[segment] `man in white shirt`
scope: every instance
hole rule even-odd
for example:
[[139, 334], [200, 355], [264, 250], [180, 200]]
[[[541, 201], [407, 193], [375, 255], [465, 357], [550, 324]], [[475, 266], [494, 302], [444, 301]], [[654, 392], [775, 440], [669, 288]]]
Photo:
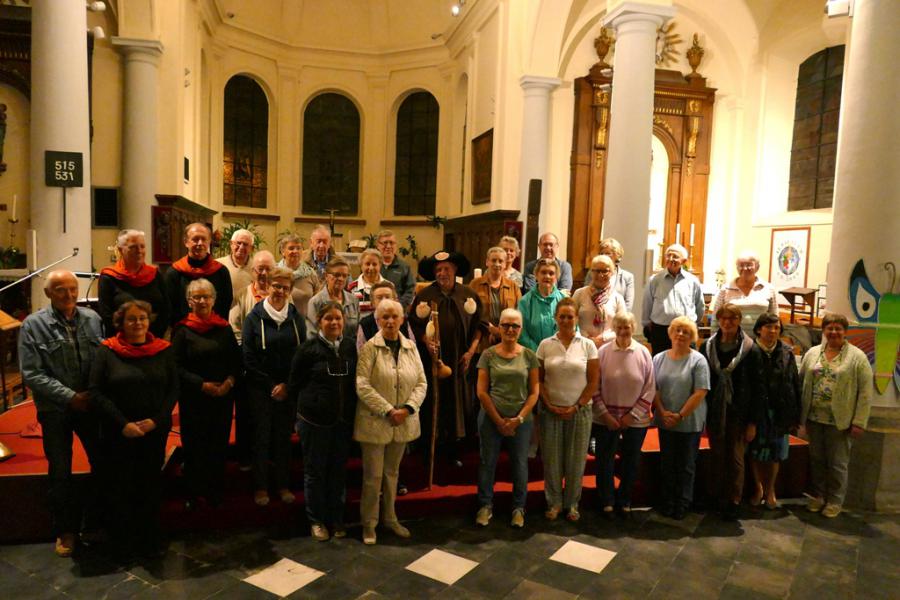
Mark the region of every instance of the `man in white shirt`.
[[645, 335], [651, 344], [654, 355], [671, 348], [671, 342], [668, 336], [668, 326], [677, 316], [686, 316], [700, 325], [704, 319], [705, 308], [699, 280], [691, 273], [682, 267], [688, 258], [688, 251], [680, 244], [672, 244], [665, 250], [666, 269], [652, 276], [645, 289], [642, 311], [642, 323]]

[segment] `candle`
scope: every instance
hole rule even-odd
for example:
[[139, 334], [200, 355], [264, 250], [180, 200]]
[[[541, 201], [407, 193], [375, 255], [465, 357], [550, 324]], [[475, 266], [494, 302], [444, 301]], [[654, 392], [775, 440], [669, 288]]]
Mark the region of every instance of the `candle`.
[[478, 268], [475, 268], [473, 272], [473, 276], [474, 278], [478, 278], [482, 276], [482, 269]]
[[11, 215], [11, 219], [9, 220], [16, 221], [17, 203], [17, 194], [14, 194], [12, 204]]
[[695, 224], [691, 222], [690, 235], [690, 245], [693, 246], [695, 242]]
[[600, 240], [601, 238], [601, 240], [605, 239], [605, 218], [601, 220]]
[[675, 243], [680, 243], [680, 223], [677, 223], [676, 226], [675, 239]]

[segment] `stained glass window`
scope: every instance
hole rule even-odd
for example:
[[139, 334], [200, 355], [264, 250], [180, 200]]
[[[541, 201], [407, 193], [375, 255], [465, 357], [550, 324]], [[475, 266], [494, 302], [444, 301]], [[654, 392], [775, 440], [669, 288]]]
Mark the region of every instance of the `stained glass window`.
[[265, 94], [259, 84], [249, 77], [238, 75], [231, 78], [225, 87], [224, 100], [224, 172], [223, 201], [225, 205], [258, 208], [266, 208], [267, 202], [268, 103]]
[[360, 135], [360, 115], [354, 103], [348, 97], [335, 93], [324, 93], [312, 99], [304, 111], [303, 136], [302, 182], [302, 209], [304, 214], [325, 214], [328, 209], [337, 209], [340, 215], [358, 215]]
[[427, 92], [417, 92], [408, 96], [400, 106], [397, 117], [395, 176], [394, 189], [394, 214], [399, 215], [435, 215], [438, 140], [439, 120], [439, 106], [433, 95]]

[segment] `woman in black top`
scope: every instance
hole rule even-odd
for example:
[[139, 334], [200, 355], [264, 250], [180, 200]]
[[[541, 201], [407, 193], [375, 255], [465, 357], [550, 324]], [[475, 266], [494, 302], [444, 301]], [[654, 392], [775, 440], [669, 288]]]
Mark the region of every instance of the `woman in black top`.
[[756, 482], [756, 488], [751, 500], [752, 505], [764, 504], [768, 509], [776, 509], [778, 505], [774, 489], [780, 462], [787, 459], [789, 449], [788, 434], [799, 425], [801, 410], [801, 383], [796, 362], [791, 348], [779, 339], [782, 332], [782, 322], [775, 313], [763, 313], [757, 320], [754, 326], [756, 341], [750, 353], [751, 380], [755, 382], [754, 396], [756, 400], [757, 412], [756, 424], [748, 426], [749, 431], [751, 464]]
[[253, 308], [245, 320], [242, 330], [242, 347], [249, 399], [249, 404], [255, 431], [252, 452], [252, 462], [255, 488], [254, 501], [258, 506], [269, 505], [270, 473], [282, 501], [289, 504], [296, 498], [289, 488], [289, 465], [292, 431], [296, 416], [296, 398], [288, 395], [288, 382], [293, 356], [306, 337], [305, 320], [297, 311], [290, 299], [293, 272], [283, 267], [276, 267], [270, 274], [270, 294]]
[[169, 324], [169, 307], [163, 278], [156, 266], [146, 264], [146, 245], [144, 232], [127, 228], [118, 234], [116, 251], [119, 258], [116, 263], [101, 270], [98, 287], [99, 300], [98, 311], [103, 321], [106, 335], [113, 336], [116, 332], [112, 319], [113, 314], [120, 305], [131, 300], [143, 300], [151, 305], [155, 317], [150, 326], [150, 331], [158, 338], [163, 337]]
[[700, 351], [709, 363], [711, 388], [706, 398], [708, 412], [706, 424], [711, 452], [711, 466], [708, 482], [709, 491], [714, 501], [718, 501], [724, 520], [734, 520], [738, 518], [743, 493], [745, 454], [749, 428], [756, 420], [755, 401], [751, 390], [750, 371], [748, 358], [754, 342], [740, 328], [742, 314], [739, 306], [729, 303], [719, 308], [715, 315], [720, 327], [718, 331], [701, 346]]
[[176, 325], [172, 339], [180, 380], [179, 414], [189, 496], [186, 507], [191, 509], [199, 498], [204, 498], [216, 506], [220, 502], [224, 480], [225, 458], [231, 428], [233, 404], [232, 390], [243, 369], [241, 352], [229, 323], [212, 311], [217, 292], [208, 280], [201, 278], [188, 283], [187, 300], [192, 312]]
[[335, 537], [344, 537], [345, 469], [350, 449], [357, 398], [355, 384], [356, 362], [357, 357], [355, 339], [343, 335], [344, 318], [342, 305], [336, 302], [328, 302], [319, 308], [316, 317], [318, 332], [317, 336], [305, 342], [294, 355], [288, 389], [289, 398], [298, 399], [297, 428], [303, 453], [305, 506], [312, 536], [320, 542], [330, 538], [329, 527]]
[[170, 344], [150, 333], [151, 306], [142, 300], [123, 303], [113, 315], [113, 322], [119, 332], [115, 337], [104, 340], [95, 358], [90, 377], [91, 398], [105, 418], [104, 437], [109, 468], [108, 474], [113, 522], [112, 531], [123, 555], [128, 557], [133, 551], [147, 556], [159, 553], [159, 525], [158, 520], [162, 483], [161, 474], [173, 407], [178, 395], [178, 377]]

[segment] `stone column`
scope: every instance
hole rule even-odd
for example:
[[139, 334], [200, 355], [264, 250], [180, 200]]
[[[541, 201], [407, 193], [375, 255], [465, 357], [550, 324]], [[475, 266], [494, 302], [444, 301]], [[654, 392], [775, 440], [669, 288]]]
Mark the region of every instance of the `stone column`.
[[[91, 175], [87, 64], [87, 33], [85, 3], [75, 0], [36, 0], [32, 3], [31, 106], [30, 154], [31, 170], [30, 180], [31, 192], [30, 211], [32, 228], [37, 232], [36, 257], [29, 257], [29, 265], [43, 266], [71, 254], [74, 247], [79, 249], [79, 255], [61, 264], [58, 268], [79, 271], [91, 271]], [[82, 153], [83, 161], [83, 186], [66, 190], [66, 217], [65, 228], [63, 221], [63, 188], [45, 186], [44, 158], [47, 150]], [[48, 303], [42, 291], [44, 281], [39, 278], [32, 281], [32, 306], [36, 310]], [[86, 280], [82, 280], [82, 289], [86, 289]]]
[[635, 275], [635, 292], [634, 313], [639, 316], [643, 299], [645, 260], [649, 222], [652, 127], [655, 80], [655, 54], [657, 29], [676, 13], [673, 7], [625, 1], [606, 15], [602, 24], [616, 30], [616, 40], [612, 88], [604, 215], [604, 235], [617, 238], [626, 250], [622, 266]]
[[[890, 294], [891, 278], [885, 266], [889, 261], [900, 267], [900, 219], [900, 156], [895, 143], [900, 136], [900, 124], [892, 107], [900, 93], [900, 39], [900, 4], [893, 0], [857, 0], [854, 5], [844, 70], [836, 167], [831, 248], [827, 279], [827, 301], [829, 310], [846, 315], [852, 321], [859, 319], [850, 306], [849, 283], [856, 263], [863, 259], [866, 274], [881, 297], [879, 316], [882, 343], [876, 337], [876, 353], [897, 357], [898, 339], [889, 335], [900, 327], [897, 311], [885, 307], [900, 303], [900, 295]], [[888, 381], [883, 393], [873, 390], [873, 409], [867, 434], [854, 445], [847, 502], [870, 509], [893, 510], [900, 508], [900, 479], [896, 465], [900, 462], [900, 407], [894, 382]], [[858, 311], [864, 310], [861, 300], [856, 303]]]
[[[561, 83], [561, 79], [546, 77], [525, 75], [520, 80], [520, 84], [523, 89], [523, 117], [518, 192], [518, 207], [520, 211], [519, 219], [527, 223], [528, 206], [529, 181], [535, 179], [542, 180], [542, 215], [547, 213], [544, 201], [546, 194], [546, 183], [548, 167], [550, 119], [550, 95]], [[526, 248], [536, 246], [538, 239], [523, 239], [522, 254], [526, 256]], [[544, 220], [541, 218], [538, 236], [544, 229]]]
[[112, 44], [120, 49], [124, 57], [124, 99], [122, 133], [122, 177], [120, 201], [120, 224], [122, 228], [138, 229], [146, 233], [147, 253], [148, 261], [152, 256], [151, 210], [157, 190], [158, 162], [158, 146], [157, 141], [158, 113], [159, 62], [162, 51], [162, 44], [156, 40], [113, 37]]

